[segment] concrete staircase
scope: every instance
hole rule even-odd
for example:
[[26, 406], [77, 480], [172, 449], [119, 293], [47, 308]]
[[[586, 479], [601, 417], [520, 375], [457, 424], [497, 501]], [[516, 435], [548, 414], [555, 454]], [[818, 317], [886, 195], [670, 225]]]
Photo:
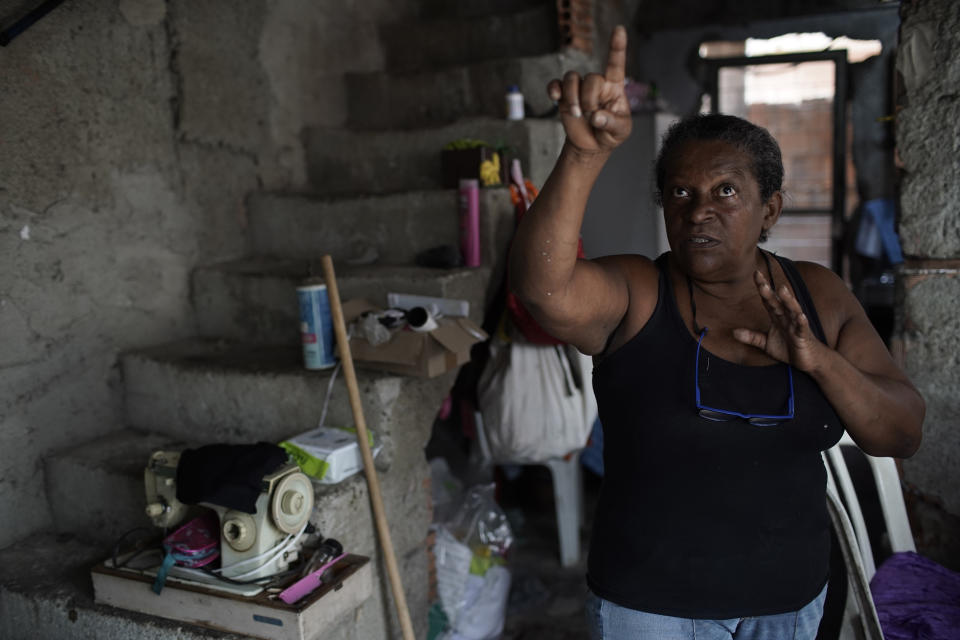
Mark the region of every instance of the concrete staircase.
[[[135, 526], [150, 526], [143, 512], [143, 466], [152, 450], [215, 443], [275, 442], [316, 426], [331, 373], [303, 369], [294, 286], [319, 272], [319, 258], [327, 252], [334, 257], [342, 299], [364, 296], [383, 305], [388, 291], [468, 299], [476, 321], [502, 273], [505, 248], [513, 229], [513, 209], [505, 187], [481, 191], [483, 268], [442, 270], [413, 266], [414, 255], [425, 248], [458, 242], [457, 193], [440, 185], [440, 148], [448, 141], [465, 136], [510, 144], [521, 159], [527, 176], [542, 185], [562, 142], [562, 127], [554, 120], [503, 121], [503, 94], [508, 84], [520, 84], [534, 113], [547, 113], [552, 106], [542, 96], [546, 81], [568, 68], [588, 65], [587, 58], [556, 52], [555, 22], [546, 3], [534, 1], [470, 0], [455, 3], [423, 0], [432, 21], [384, 26], [382, 36], [391, 59], [388, 72], [349, 76], [349, 129], [304, 131], [312, 193], [255, 193], [248, 196], [249, 250], [246, 258], [198, 267], [192, 275], [192, 297], [199, 333], [195, 338], [121, 354], [126, 424], [116, 432], [50, 456], [45, 462], [48, 498], [57, 528], [0, 552], [0, 637], [11, 640], [46, 638], [235, 638], [239, 636], [94, 604], [88, 568], [109, 555], [117, 538]], [[436, 412], [454, 381], [454, 372], [430, 380], [358, 369], [366, 421], [383, 446], [376, 463], [406, 596], [419, 638], [427, 630], [427, 532], [431, 517], [429, 471], [423, 452]], [[316, 485], [316, 506], [311, 521], [324, 535], [338, 538], [349, 551], [372, 557], [375, 590], [368, 601], [325, 632], [323, 638], [361, 640], [400, 637], [392, 599], [378, 547], [365, 480], [360, 474], [336, 485]], [[353, 420], [342, 379], [337, 380], [325, 423], [352, 426]], [[364, 252], [378, 256], [374, 265], [350, 266], [349, 259]]]
[[570, 69], [593, 70], [589, 57], [573, 52], [526, 57], [497, 59], [444, 68], [397, 73], [360, 73], [347, 75], [347, 92], [350, 105], [348, 123], [351, 128], [374, 130], [397, 128], [408, 129], [450, 123], [465, 116], [502, 117], [505, 111], [504, 95], [508, 85], [517, 84], [524, 96], [530, 116], [548, 115], [554, 106], [545, 93], [546, 82]]

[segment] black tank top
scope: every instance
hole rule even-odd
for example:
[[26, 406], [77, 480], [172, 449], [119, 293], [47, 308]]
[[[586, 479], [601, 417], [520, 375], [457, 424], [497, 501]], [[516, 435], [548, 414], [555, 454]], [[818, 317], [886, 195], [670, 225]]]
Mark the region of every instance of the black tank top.
[[[805, 373], [793, 369], [795, 418], [774, 426], [755, 426], [736, 418], [725, 423], [701, 419], [695, 405], [694, 374], [697, 341], [687, 330], [677, 308], [664, 254], [659, 259], [659, 297], [654, 313], [640, 332], [596, 365], [593, 380], [604, 436], [604, 476], [590, 542], [587, 582], [594, 593], [621, 606], [670, 616], [716, 619], [780, 613], [799, 609], [817, 595], [827, 581], [830, 545], [830, 523], [825, 503], [826, 475], [820, 452], [837, 443], [843, 432], [842, 424], [816, 383]], [[784, 412], [789, 391], [787, 365], [743, 366], [720, 359], [702, 348], [699, 367], [702, 403], [747, 413]], [[790, 260], [778, 258], [818, 338], [826, 341], [808, 291]]]

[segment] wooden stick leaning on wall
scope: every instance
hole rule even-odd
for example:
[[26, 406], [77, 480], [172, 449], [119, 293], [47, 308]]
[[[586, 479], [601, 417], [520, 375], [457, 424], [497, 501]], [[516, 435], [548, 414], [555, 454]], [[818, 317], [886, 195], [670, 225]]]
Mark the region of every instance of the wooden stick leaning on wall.
[[382, 496], [369, 444], [366, 425], [361, 403], [359, 390], [337, 286], [332, 258], [327, 254], [320, 259], [330, 304], [333, 326], [355, 423], [357, 437], [362, 456], [376, 526], [380, 543], [385, 559], [389, 578], [403, 635], [403, 640], [416, 640], [402, 585], [383, 504]]

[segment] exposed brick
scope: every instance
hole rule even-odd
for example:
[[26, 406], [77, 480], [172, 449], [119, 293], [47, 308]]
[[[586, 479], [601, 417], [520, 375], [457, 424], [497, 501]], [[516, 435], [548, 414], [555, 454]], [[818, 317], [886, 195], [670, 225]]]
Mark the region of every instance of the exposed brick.
[[588, 53], [592, 53], [595, 36], [595, 30], [593, 18], [594, 8], [594, 0], [557, 0], [558, 28], [563, 44], [568, 47]]

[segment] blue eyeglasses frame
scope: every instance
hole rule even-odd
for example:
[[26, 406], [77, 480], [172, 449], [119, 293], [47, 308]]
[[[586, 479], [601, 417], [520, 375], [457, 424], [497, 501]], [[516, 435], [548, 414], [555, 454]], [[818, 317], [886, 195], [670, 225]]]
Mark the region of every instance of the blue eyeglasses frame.
[[734, 417], [743, 419], [756, 426], [775, 426], [780, 423], [794, 418], [794, 390], [792, 368], [788, 363], [787, 367], [789, 384], [788, 413], [784, 415], [742, 413], [708, 406], [701, 403], [701, 391], [699, 385], [699, 360], [702, 342], [708, 330], [704, 327], [700, 334], [697, 345], [695, 361], [695, 401], [700, 417], [708, 420], [721, 422], [729, 420]]

